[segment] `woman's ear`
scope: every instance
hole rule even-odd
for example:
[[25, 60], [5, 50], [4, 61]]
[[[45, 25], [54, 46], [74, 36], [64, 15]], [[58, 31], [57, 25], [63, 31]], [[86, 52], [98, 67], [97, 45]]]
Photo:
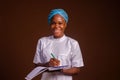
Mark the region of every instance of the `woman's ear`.
[[67, 27], [67, 23], [65, 21], [65, 29]]

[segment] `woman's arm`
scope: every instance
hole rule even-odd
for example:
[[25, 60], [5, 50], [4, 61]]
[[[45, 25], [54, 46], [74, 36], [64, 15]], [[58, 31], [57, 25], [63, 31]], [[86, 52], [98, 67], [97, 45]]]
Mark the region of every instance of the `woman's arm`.
[[67, 69], [63, 69], [62, 72], [67, 75], [72, 75], [76, 74], [80, 72], [80, 68], [78, 67], [72, 67], [74, 68]]
[[51, 58], [49, 62], [45, 63], [41, 63], [35, 64], [35, 67], [40, 66], [46, 67], [55, 66], [59, 66], [60, 65], [60, 61], [58, 59], [52, 58]]

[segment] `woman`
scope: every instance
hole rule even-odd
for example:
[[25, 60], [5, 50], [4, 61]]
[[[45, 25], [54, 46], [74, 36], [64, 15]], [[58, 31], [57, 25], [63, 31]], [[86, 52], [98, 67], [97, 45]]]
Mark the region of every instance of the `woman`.
[[[59, 71], [55, 71], [53, 72], [47, 71], [42, 74], [42, 79], [40, 80], [72, 80], [72, 75], [80, 72], [80, 67], [84, 66], [82, 56], [79, 45], [77, 41], [65, 35], [65, 33], [64, 33], [67, 26], [68, 20], [68, 16], [66, 12], [62, 9], [52, 9], [48, 17], [48, 22], [50, 26], [52, 34], [53, 34], [52, 36], [44, 37], [40, 38], [38, 41], [36, 52], [35, 56], [33, 61], [36, 66], [43, 66], [47, 67], [52, 66], [59, 66], [68, 65], [68, 67], [67, 69], [63, 69]], [[54, 58], [52, 58], [53, 55]], [[51, 55], [52, 52], [52, 56]]]

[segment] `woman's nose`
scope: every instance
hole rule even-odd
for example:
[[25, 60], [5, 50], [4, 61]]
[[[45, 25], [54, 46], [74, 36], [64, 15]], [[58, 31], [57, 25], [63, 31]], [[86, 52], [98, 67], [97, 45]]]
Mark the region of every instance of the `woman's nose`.
[[59, 24], [57, 24], [56, 23], [55, 28], [59, 28]]

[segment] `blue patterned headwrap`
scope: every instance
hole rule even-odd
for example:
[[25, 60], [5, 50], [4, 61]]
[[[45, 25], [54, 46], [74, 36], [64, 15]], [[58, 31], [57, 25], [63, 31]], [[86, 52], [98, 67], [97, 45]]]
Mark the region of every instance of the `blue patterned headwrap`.
[[54, 9], [52, 10], [51, 10], [50, 14], [48, 16], [48, 23], [50, 24], [52, 17], [57, 14], [61, 15], [65, 20], [67, 24], [68, 20], [68, 16], [66, 12], [62, 9]]

